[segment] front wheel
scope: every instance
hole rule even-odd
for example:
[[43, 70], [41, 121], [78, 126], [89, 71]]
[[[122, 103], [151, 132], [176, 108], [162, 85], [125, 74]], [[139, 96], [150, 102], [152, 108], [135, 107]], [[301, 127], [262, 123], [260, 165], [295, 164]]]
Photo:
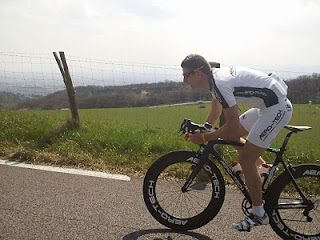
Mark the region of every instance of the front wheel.
[[225, 183], [220, 171], [212, 162], [208, 160], [200, 171], [187, 191], [182, 191], [182, 187], [192, 172], [194, 168], [199, 161], [195, 152], [185, 151], [175, 151], [163, 156], [153, 163], [146, 174], [144, 181], [143, 188], [144, 201], [151, 215], [160, 223], [174, 230], [189, 230], [201, 227], [206, 224], [214, 218], [220, 210], [224, 200], [225, 192]]
[[276, 233], [284, 239], [320, 239], [320, 165], [300, 165], [292, 168], [292, 173], [297, 183], [306, 196], [307, 201], [302, 199], [296, 188], [293, 184], [290, 176], [288, 172], [284, 172], [276, 178], [267, 191], [267, 196], [268, 196], [265, 207], [270, 219], [270, 225]]

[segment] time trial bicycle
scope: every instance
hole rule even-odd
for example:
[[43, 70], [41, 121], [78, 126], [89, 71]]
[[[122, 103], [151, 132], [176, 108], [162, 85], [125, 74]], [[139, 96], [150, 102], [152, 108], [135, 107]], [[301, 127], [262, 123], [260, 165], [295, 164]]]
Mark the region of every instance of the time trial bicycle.
[[[244, 182], [239, 174], [235, 174], [215, 147], [219, 145], [244, 146], [238, 142], [217, 139], [201, 145], [199, 151], [191, 151], [181, 150], [171, 152], [161, 157], [152, 164], [145, 176], [143, 186], [143, 194], [145, 203], [152, 216], [160, 223], [174, 230], [184, 231], [198, 228], [203, 226], [213, 219], [218, 213], [223, 205], [225, 194], [225, 180], [220, 170], [215, 163], [219, 162], [243, 194], [242, 210], [247, 216], [252, 207], [250, 195]], [[280, 149], [268, 148], [267, 151], [275, 154], [275, 160], [268, 174], [264, 176], [262, 186], [264, 206], [269, 218], [272, 229], [283, 239], [315, 239], [320, 240], [320, 165], [310, 164], [305, 164], [294, 166], [285, 162], [283, 156], [290, 138], [292, 134], [311, 129], [311, 127], [288, 125], [284, 127], [289, 130]], [[184, 119], [179, 130], [183, 134], [198, 131], [206, 131], [209, 126], [195, 124], [189, 119]], [[278, 175], [277, 171], [280, 162], [284, 170]]]

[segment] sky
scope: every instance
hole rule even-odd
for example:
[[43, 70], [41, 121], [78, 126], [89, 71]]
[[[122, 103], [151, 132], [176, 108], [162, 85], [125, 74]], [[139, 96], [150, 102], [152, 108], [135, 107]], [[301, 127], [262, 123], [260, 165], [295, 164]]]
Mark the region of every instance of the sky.
[[185, 56], [191, 53], [201, 54], [210, 61], [216, 61], [226, 64], [265, 68], [275, 68], [303, 72], [320, 72], [320, 0], [168, 0], [13, 0], [0, 0], [0, 21], [1, 39], [0, 52], [50, 53], [54, 51], [64, 51], [67, 55], [105, 60], [179, 65]]

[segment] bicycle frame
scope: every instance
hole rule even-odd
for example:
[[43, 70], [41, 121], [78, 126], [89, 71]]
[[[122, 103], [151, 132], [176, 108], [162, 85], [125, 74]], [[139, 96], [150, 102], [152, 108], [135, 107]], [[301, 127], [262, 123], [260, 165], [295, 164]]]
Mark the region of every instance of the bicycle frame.
[[[237, 176], [223, 158], [214, 147], [214, 145], [218, 144], [236, 146], [244, 146], [244, 144], [238, 142], [219, 139], [211, 141], [206, 145], [199, 145], [204, 149], [198, 151], [197, 155], [200, 156], [198, 163], [185, 183], [182, 188], [182, 192], [187, 192], [189, 187], [203, 166], [204, 168], [207, 161], [210, 161], [208, 157], [211, 154], [217, 159], [220, 164], [226, 171], [235, 183], [246, 199], [252, 204], [251, 198], [249, 192], [241, 178]], [[269, 172], [268, 177], [264, 181], [262, 187], [262, 191], [264, 195], [272, 181], [274, 175], [277, 169], [277, 167], [281, 162], [284, 167], [285, 171], [289, 173], [292, 182], [295, 187], [302, 198], [304, 203], [308, 202], [308, 200], [303, 192], [297, 183], [292, 173], [292, 168], [291, 163], [287, 166], [282, 157], [286, 149], [287, 144], [293, 132], [294, 131], [290, 131], [286, 136], [280, 149], [269, 148], [265, 151], [271, 152], [276, 154], [276, 158], [272, 167]], [[278, 206], [278, 208], [283, 208], [296, 207], [296, 204], [285, 204], [282, 206]], [[305, 206], [300, 206], [303, 208]]]

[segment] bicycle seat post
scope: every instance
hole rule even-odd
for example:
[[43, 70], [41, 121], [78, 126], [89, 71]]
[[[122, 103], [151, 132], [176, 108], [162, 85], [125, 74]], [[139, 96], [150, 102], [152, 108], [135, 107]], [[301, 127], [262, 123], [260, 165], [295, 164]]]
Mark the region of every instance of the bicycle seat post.
[[286, 147], [289, 141], [291, 136], [294, 132], [292, 131], [290, 131], [286, 136], [280, 149], [280, 152], [283, 153], [286, 149]]

